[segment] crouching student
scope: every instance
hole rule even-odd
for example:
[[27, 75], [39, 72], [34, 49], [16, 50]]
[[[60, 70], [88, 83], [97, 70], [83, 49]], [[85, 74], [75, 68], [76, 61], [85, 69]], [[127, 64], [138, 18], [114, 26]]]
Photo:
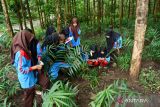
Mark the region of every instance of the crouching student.
[[93, 66], [97, 66], [106, 67], [110, 61], [110, 56], [107, 56], [107, 49], [105, 48], [101, 48], [103, 47], [98, 48], [97, 46], [94, 46], [91, 48], [89, 60], [87, 61], [88, 65]]
[[51, 80], [55, 80], [58, 76], [59, 70], [62, 68], [68, 68], [71, 66], [65, 62], [66, 57], [67, 53], [67, 49], [68, 51], [67, 46], [65, 43], [65, 35], [63, 34], [59, 34], [60, 40], [59, 39], [59, 44], [54, 51], [55, 59], [54, 63], [51, 65], [49, 72], [49, 74], [51, 78]]
[[42, 64], [33, 64], [34, 62], [33, 60], [31, 48], [30, 48], [33, 44], [32, 45], [34, 39], [34, 35], [30, 32], [26, 30], [22, 30], [22, 31], [17, 33], [16, 36], [14, 36], [12, 45], [11, 50], [11, 61], [13, 65], [16, 69], [18, 77], [18, 79], [22, 88], [23, 90], [24, 88], [24, 106], [22, 107], [33, 107], [33, 102], [35, 94], [35, 86], [38, 80], [37, 76], [38, 72], [42, 69]]
[[56, 50], [56, 48], [59, 43], [59, 35], [57, 33], [53, 33], [53, 34], [47, 36], [44, 41], [41, 48], [42, 48], [42, 60], [44, 63], [44, 68], [43, 66], [44, 71], [48, 72], [51, 66], [55, 60], [55, 55], [54, 54], [56, 53], [54, 53]]
[[99, 66], [98, 59], [97, 61], [98, 55], [98, 49], [96, 45], [93, 45], [90, 49], [90, 53], [88, 61], [87, 59], [87, 64], [90, 66]]
[[99, 64], [101, 67], [105, 67], [109, 64], [110, 60], [110, 56], [108, 55], [107, 54], [107, 49], [102, 47], [101, 46], [98, 52], [98, 60]]

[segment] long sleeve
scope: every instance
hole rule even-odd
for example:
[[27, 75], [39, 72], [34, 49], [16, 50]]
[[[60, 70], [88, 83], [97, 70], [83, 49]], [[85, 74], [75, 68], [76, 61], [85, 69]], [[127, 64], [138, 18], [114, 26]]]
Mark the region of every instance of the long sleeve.
[[79, 28], [78, 32], [79, 36], [81, 34], [81, 30]]
[[29, 71], [33, 71], [32, 70], [30, 66], [27, 62], [27, 59], [23, 56], [20, 54], [19, 59], [18, 65], [18, 69], [21, 73], [25, 74], [31, 72]]

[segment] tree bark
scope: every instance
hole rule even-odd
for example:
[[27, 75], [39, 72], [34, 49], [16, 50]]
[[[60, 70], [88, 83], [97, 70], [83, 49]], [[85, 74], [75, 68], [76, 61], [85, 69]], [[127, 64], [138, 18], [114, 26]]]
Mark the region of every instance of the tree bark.
[[16, 9], [16, 11], [19, 22], [20, 26], [20, 30], [23, 30], [23, 26], [21, 18], [23, 17], [21, 17], [20, 8], [17, 6], [19, 6], [18, 2], [19, 3], [17, 0], [13, 0], [15, 1]]
[[147, 23], [148, 6], [148, 0], [137, 0], [136, 16], [135, 25], [134, 41], [134, 45], [132, 55], [130, 70], [130, 76], [132, 80], [136, 80], [138, 77], [141, 65], [142, 51], [143, 51], [144, 43], [144, 36], [146, 31]]
[[41, 28], [43, 28], [43, 26], [41, 16], [39, 6], [39, 2], [40, 1], [36, 0], [37, 10], [39, 17]]
[[110, 20], [110, 25], [114, 26], [113, 19], [113, 0], [111, 0], [110, 10], [111, 8], [110, 13], [110, 18], [111, 22]]
[[98, 3], [98, 31], [97, 31], [100, 35], [101, 33], [101, 0], [99, 0]]
[[130, 12], [131, 8], [130, 10], [131, 6], [131, 2], [130, 4], [131, 0], [129, 0], [129, 2], [128, 7], [129, 5], [128, 10], [128, 21], [130, 18]]
[[26, 17], [24, 10], [24, 8], [22, 0], [20, 0], [20, 3], [22, 14], [24, 25], [25, 28], [27, 28], [26, 21], [25, 17]]
[[74, 13], [76, 17], [77, 16], [77, 12], [76, 5], [76, 0], [73, 0], [74, 9]]
[[11, 37], [15, 36], [14, 35], [13, 30], [10, 19], [8, 12], [8, 10], [6, 0], [1, 0], [3, 10], [5, 18], [7, 29], [8, 32]]
[[26, 0], [27, 8], [28, 13], [29, 17], [30, 26], [33, 32], [33, 34], [35, 34], [33, 25], [32, 18], [30, 10], [29, 4], [28, 0]]
[[64, 0], [64, 21], [65, 27], [67, 24], [67, 2], [68, 1]]
[[39, 7], [41, 19], [43, 29], [45, 26], [44, 27], [45, 24], [43, 14], [41, 6], [41, 3], [40, 2], [42, 1], [38, 0], [38, 1], [40, 4], [40, 6]]
[[96, 21], [96, 5], [95, 0], [93, 0], [93, 21], [95, 27]]
[[153, 13], [154, 18], [154, 22], [157, 22], [157, 18], [158, 6], [158, 0], [155, 0]]
[[60, 6], [60, 1], [58, 0], [57, 3], [56, 11], [57, 13], [57, 32], [59, 33], [61, 30], [61, 26], [60, 13], [60, 9], [59, 4]]
[[123, 2], [125, 1], [121, 0], [120, 7], [120, 12], [119, 17], [120, 17], [119, 22], [119, 26], [120, 32], [122, 27], [123, 14]]

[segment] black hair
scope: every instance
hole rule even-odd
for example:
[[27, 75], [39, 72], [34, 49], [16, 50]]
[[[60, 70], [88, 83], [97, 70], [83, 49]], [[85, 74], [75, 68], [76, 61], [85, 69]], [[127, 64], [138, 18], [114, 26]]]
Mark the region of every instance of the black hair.
[[49, 26], [48, 28], [47, 26], [46, 32], [46, 36], [51, 35], [53, 35], [51, 34], [56, 32], [56, 31], [54, 27], [55, 26]]
[[98, 55], [98, 51], [96, 50], [98, 50], [98, 46], [97, 45], [94, 45], [90, 46], [90, 48], [93, 52], [94, 50], [94, 52], [93, 56], [89, 56], [89, 59], [97, 59]]
[[47, 36], [44, 41], [42, 45], [42, 49], [45, 47], [53, 44], [58, 45], [60, 38], [59, 39], [59, 34], [57, 33], [53, 33], [55, 34], [49, 35]]
[[29, 46], [29, 50], [31, 51], [32, 65], [33, 66], [37, 64], [38, 63], [37, 52], [37, 45], [39, 41], [34, 37], [30, 43]]
[[64, 34], [66, 39], [67, 38], [69, 37], [69, 27], [68, 26], [64, 28], [63, 28], [61, 32], [60, 33], [60, 34]]

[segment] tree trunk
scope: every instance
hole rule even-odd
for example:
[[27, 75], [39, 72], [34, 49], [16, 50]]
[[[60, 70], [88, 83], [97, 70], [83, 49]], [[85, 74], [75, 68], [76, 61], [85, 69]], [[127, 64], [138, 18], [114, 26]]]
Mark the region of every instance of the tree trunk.
[[77, 16], [77, 12], [76, 5], [76, 0], [73, 0], [74, 9], [74, 13], [76, 17]]
[[67, 2], [68, 1], [64, 0], [64, 21], [65, 27], [67, 24]]
[[99, 0], [98, 3], [98, 31], [97, 31], [100, 35], [101, 33], [101, 0]]
[[43, 29], [45, 26], [44, 27], [45, 24], [43, 14], [42, 8], [41, 7], [41, 3], [40, 2], [42, 1], [39, 0], [38, 1], [40, 4], [39, 8], [40, 12], [41, 20]]
[[68, 3], [68, 17], [71, 18], [71, 0], [66, 0], [68, 1], [67, 5]]
[[130, 1], [132, 0], [129, 0], [129, 4], [127, 5], [129, 5], [128, 10], [128, 21], [130, 18], [130, 12], [131, 8], [130, 10], [131, 6], [131, 5]]
[[39, 17], [41, 28], [43, 28], [43, 26], [41, 16], [39, 6], [39, 2], [40, 1], [36, 0], [37, 9]]
[[113, 21], [113, 0], [111, 0], [110, 10], [111, 8], [110, 13], [110, 18], [111, 22], [110, 20], [110, 25], [114, 26]]
[[101, 7], [101, 12], [102, 24], [104, 20], [103, 21], [104, 11], [104, 1], [102, 0], [101, 5], [102, 9]]
[[30, 26], [33, 32], [33, 34], [35, 34], [33, 25], [32, 18], [30, 10], [29, 4], [28, 0], [26, 0], [27, 8], [28, 13], [29, 17]]
[[117, 8], [116, 4], [116, 0], [114, 0], [114, 2], [113, 7], [114, 5], [113, 10], [113, 14], [114, 18], [113, 25], [115, 24], [116, 18], [116, 6]]
[[27, 28], [26, 21], [25, 17], [26, 17], [24, 10], [24, 8], [22, 0], [20, 0], [20, 4], [22, 13], [24, 25], [25, 29]]
[[93, 0], [93, 21], [95, 27], [96, 21], [96, 9], [95, 0]]
[[154, 22], [157, 22], [157, 18], [158, 6], [158, 2], [157, 1], [159, 0], [155, 0], [153, 13], [154, 18]]
[[156, 6], [156, 1], [158, 0], [154, 0], [153, 5], [153, 12], [152, 10], [153, 17], [155, 12]]
[[131, 63], [130, 70], [130, 76], [132, 80], [136, 80], [138, 77], [141, 65], [141, 61], [142, 53], [144, 45], [144, 37], [147, 25], [147, 21], [148, 7], [148, 0], [137, 0], [136, 16], [135, 26], [134, 41], [134, 45], [133, 50]]
[[120, 20], [119, 25], [120, 32], [122, 29], [121, 30], [122, 26], [123, 16], [123, 2], [125, 1], [121, 0], [120, 7], [120, 11], [119, 18], [120, 16], [119, 22]]
[[9, 34], [9, 35], [13, 37], [14, 35], [13, 30], [10, 19], [8, 12], [8, 10], [6, 0], [1, 0], [3, 10], [5, 18], [7, 29], [7, 30]]
[[59, 4], [60, 6], [60, 1], [58, 0], [57, 3], [56, 11], [57, 13], [57, 32], [59, 33], [61, 30], [61, 26], [60, 13], [60, 9]]
[[21, 15], [20, 11], [20, 7], [17, 6], [19, 6], [18, 2], [19, 3], [17, 0], [13, 0], [15, 1], [16, 9], [16, 11], [19, 22], [20, 26], [20, 30], [23, 30], [23, 26], [21, 18], [22, 18]]

